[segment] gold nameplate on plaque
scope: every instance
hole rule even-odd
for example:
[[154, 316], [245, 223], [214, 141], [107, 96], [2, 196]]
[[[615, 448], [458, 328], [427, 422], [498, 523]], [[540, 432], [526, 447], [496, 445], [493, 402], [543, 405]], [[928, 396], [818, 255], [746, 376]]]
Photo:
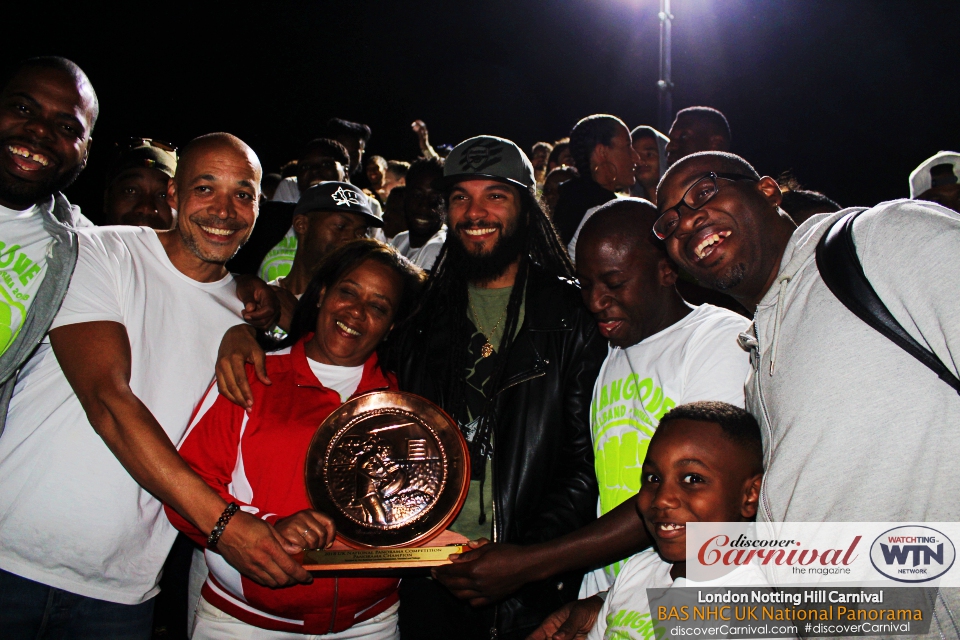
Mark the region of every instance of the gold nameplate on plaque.
[[[431, 566], [447, 563], [449, 554], [462, 552], [466, 538], [445, 530], [458, 515], [470, 486], [470, 461], [466, 443], [455, 422], [437, 406], [422, 397], [407, 393], [386, 391], [363, 394], [343, 404], [320, 425], [308, 449], [305, 473], [307, 494], [314, 509], [328, 514], [336, 523], [338, 549], [305, 551], [303, 562], [306, 567], [352, 569]], [[448, 546], [425, 546], [443, 533], [437, 541]]]

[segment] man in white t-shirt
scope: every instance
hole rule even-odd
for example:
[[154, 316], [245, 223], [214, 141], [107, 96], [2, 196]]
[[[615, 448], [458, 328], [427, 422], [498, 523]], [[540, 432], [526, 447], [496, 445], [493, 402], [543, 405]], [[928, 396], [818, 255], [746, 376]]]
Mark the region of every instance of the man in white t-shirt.
[[[703, 400], [718, 400], [742, 407], [744, 403], [744, 386], [749, 370], [749, 359], [738, 343], [737, 336], [748, 328], [749, 320], [728, 310], [706, 304], [695, 308], [687, 304], [676, 291], [677, 270], [650, 232], [657, 215], [655, 207], [647, 201], [634, 198], [603, 204], [581, 231], [578, 272], [584, 296], [610, 346], [595, 387], [591, 405], [591, 426], [600, 494], [599, 515], [603, 516], [630, 499], [640, 490], [640, 469], [651, 437], [661, 417], [675, 405]], [[616, 564], [587, 576], [583, 596], [607, 589], [621, 566]], [[636, 518], [627, 504], [627, 518]]]
[[[675, 405], [701, 400], [719, 400], [742, 407], [749, 360], [736, 341], [749, 324], [744, 317], [710, 305], [690, 307], [676, 291], [677, 270], [650, 232], [658, 213], [652, 203], [636, 198], [623, 198], [602, 205], [581, 230], [576, 268], [584, 302], [597, 321], [600, 332], [609, 342], [609, 350], [594, 387], [590, 418], [600, 496], [597, 521], [549, 543], [511, 549], [504, 545], [496, 552], [486, 554], [492, 566], [510, 566], [497, 575], [480, 570], [464, 587], [490, 598], [504, 588], [562, 573], [619, 561], [650, 545], [631, 500], [640, 489], [640, 471], [649, 441], [661, 417]], [[581, 598], [608, 589], [620, 565], [615, 565], [586, 574], [581, 590]]]
[[404, 197], [404, 214], [407, 222], [408, 230], [397, 234], [390, 242], [399, 252], [418, 266], [428, 271], [432, 268], [446, 239], [447, 228], [444, 223], [445, 213], [445, 200], [443, 186], [443, 162], [438, 159], [420, 159], [412, 164], [407, 174], [406, 181], [407, 185]]
[[65, 294], [76, 259], [75, 227], [92, 226], [60, 192], [72, 183], [86, 165], [92, 130], [98, 115], [97, 97], [85, 74], [73, 63], [63, 58], [45, 57], [24, 61], [14, 71], [0, 93], [0, 434], [4, 428], [4, 421], [18, 371], [32, 354], [47, 331]]
[[291, 559], [271, 526], [250, 514], [236, 513], [179, 457], [173, 444], [181, 438], [193, 409], [212, 380], [219, 336], [240, 318], [243, 304], [236, 298], [236, 284], [223, 265], [248, 237], [257, 216], [261, 167], [250, 147], [229, 134], [210, 134], [188, 144], [169, 190], [171, 205], [179, 211], [178, 229], [166, 232], [130, 227], [107, 227], [79, 232], [79, 254], [70, 287], [48, 338], [19, 375], [0, 449], [0, 628], [18, 637], [36, 633], [42, 623], [48, 631], [84, 637], [149, 638], [159, 573], [176, 533], [162, 512], [161, 499], [201, 529], [219, 537], [218, 551], [239, 570], [271, 587], [309, 581], [309, 575]]

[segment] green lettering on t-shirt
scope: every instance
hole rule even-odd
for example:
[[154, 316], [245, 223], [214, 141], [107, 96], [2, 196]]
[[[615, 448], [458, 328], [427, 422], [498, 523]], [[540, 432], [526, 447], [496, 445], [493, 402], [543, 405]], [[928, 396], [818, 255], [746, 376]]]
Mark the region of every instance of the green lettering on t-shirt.
[[[606, 381], [594, 394], [591, 404], [591, 428], [594, 442], [595, 468], [598, 481], [601, 514], [605, 514], [623, 502], [634, 497], [640, 489], [642, 464], [645, 458], [650, 440], [660, 419], [668, 411], [676, 405], [651, 378], [632, 373], [622, 377]], [[607, 568], [615, 575], [620, 571], [621, 562]]]
[[624, 609], [607, 614], [607, 628], [604, 635], [604, 640], [651, 640], [665, 635], [665, 629], [656, 627], [649, 613], [640, 612]]

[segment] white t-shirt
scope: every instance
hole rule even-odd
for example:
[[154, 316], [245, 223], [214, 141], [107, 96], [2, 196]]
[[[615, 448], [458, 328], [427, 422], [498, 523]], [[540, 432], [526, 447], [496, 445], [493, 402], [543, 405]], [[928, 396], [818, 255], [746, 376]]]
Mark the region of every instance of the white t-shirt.
[[654, 633], [647, 591], [652, 588], [692, 587], [749, 586], [765, 585], [766, 581], [760, 569], [755, 565], [740, 566], [726, 576], [707, 582], [693, 582], [684, 578], [672, 579], [670, 575], [672, 564], [665, 561], [652, 549], [648, 549], [631, 557], [625, 564], [606, 597], [596, 623], [587, 636], [587, 640], [644, 640], [655, 637], [661, 637], [663, 633]]
[[283, 179], [278, 185], [271, 200], [275, 201], [291, 203], [297, 203], [300, 197], [300, 193], [296, 176], [292, 176]]
[[[47, 340], [19, 374], [0, 448], [0, 568], [35, 581], [89, 597], [125, 604], [141, 603], [158, 593], [158, 574], [177, 534], [164, 514], [161, 503], [133, 480], [89, 423], [81, 405], [62, 372]], [[117, 322], [125, 325], [131, 348], [130, 388], [158, 421], [174, 444], [181, 439], [193, 410], [212, 381], [218, 345], [226, 329], [241, 322], [242, 308], [232, 275], [213, 283], [200, 283], [179, 272], [169, 260], [154, 229], [118, 226], [79, 230], [79, 259], [67, 294], [52, 327], [99, 321]]]
[[308, 363], [313, 373], [324, 387], [338, 392], [343, 403], [356, 392], [362, 377], [364, 365], [352, 367], [329, 365], [307, 358]]
[[[676, 405], [703, 400], [717, 400], [744, 407], [744, 383], [750, 371], [749, 356], [739, 346], [738, 335], [749, 327], [750, 320], [728, 310], [706, 304], [696, 307], [677, 323], [627, 348], [610, 347], [595, 384], [591, 404], [590, 420], [600, 497], [597, 515], [603, 515], [626, 500], [634, 497], [640, 489], [641, 469], [650, 439], [661, 417]], [[580, 596], [587, 597], [608, 588], [623, 562], [586, 574]]]
[[432, 268], [446, 239], [447, 231], [447, 225], [442, 225], [438, 231], [423, 245], [418, 248], [411, 247], [409, 239], [409, 231], [405, 231], [398, 234], [390, 241], [390, 245], [416, 265], [427, 271]]
[[35, 206], [23, 211], [17, 211], [0, 206], [0, 354], [4, 353], [19, 333], [36, 292], [45, 277], [47, 253], [53, 240], [49, 233], [44, 229], [40, 206]]

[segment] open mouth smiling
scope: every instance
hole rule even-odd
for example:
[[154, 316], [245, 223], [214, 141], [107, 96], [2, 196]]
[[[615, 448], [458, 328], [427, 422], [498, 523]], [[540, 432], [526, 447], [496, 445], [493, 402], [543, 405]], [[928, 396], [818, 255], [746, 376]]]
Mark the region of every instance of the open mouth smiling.
[[237, 231], [236, 229], [229, 229], [216, 227], [212, 227], [200, 225], [200, 228], [205, 232], [209, 234], [217, 236], [226, 237], [231, 235]]
[[359, 337], [362, 335], [360, 331], [350, 327], [341, 321], [336, 319], [335, 323], [338, 329], [349, 336], [354, 337]]
[[11, 144], [6, 147], [7, 152], [13, 157], [14, 161], [19, 168], [24, 171], [37, 171], [48, 167], [53, 164], [53, 160], [45, 154], [32, 151], [24, 145]]
[[462, 229], [463, 233], [469, 236], [474, 237], [478, 237], [487, 235], [492, 233], [496, 231], [496, 227], [486, 227], [484, 228], [468, 228]]
[[726, 230], [707, 234], [699, 239], [691, 241], [696, 243], [693, 247], [692, 251], [694, 262], [700, 262], [714, 253], [719, 246], [730, 236], [732, 232]]
[[685, 523], [661, 522], [655, 522], [654, 526], [657, 536], [664, 539], [673, 539], [685, 535]]

